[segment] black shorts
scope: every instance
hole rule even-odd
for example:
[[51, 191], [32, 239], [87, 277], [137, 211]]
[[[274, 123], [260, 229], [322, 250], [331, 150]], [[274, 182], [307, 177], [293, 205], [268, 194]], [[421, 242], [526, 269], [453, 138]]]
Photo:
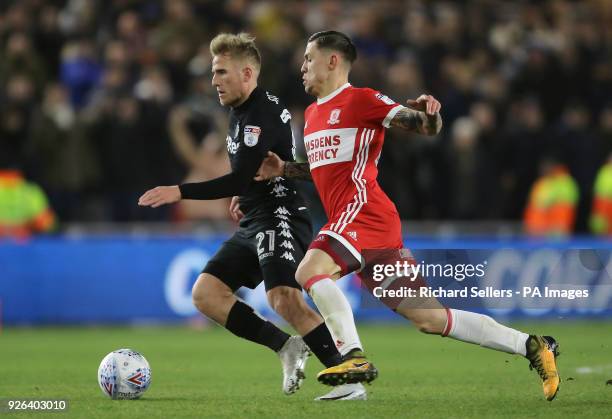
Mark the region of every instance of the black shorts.
[[243, 286], [254, 290], [263, 279], [266, 291], [282, 285], [301, 289], [295, 278], [295, 272], [312, 239], [312, 229], [308, 209], [304, 206], [277, 205], [263, 209], [259, 209], [248, 214], [241, 221], [238, 231], [226, 241], [206, 265], [202, 272], [214, 275], [234, 291]]

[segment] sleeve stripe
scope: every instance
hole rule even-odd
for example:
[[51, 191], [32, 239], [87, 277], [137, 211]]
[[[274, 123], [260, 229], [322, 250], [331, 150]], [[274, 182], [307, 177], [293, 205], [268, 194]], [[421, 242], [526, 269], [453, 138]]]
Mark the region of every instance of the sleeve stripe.
[[406, 107], [402, 105], [398, 105], [392, 108], [387, 115], [383, 121], [382, 124], [385, 128], [389, 128], [390, 126], [391, 121], [400, 110], [405, 108]]

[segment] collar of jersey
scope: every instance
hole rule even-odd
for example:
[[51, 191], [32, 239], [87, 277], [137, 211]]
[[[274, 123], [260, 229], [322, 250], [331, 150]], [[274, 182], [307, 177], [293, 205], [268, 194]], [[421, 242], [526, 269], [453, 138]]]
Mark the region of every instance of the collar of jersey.
[[258, 86], [256, 86], [247, 99], [243, 103], [233, 109], [235, 110], [233, 111], [242, 112], [247, 109], [248, 109], [249, 106], [255, 99], [260, 93], [262, 89]]
[[320, 105], [325, 103], [329, 101], [335, 97], [345, 89], [351, 86], [352, 85], [348, 82], [338, 88], [334, 91], [326, 96], [322, 98], [318, 98], [317, 100], [317, 104]]

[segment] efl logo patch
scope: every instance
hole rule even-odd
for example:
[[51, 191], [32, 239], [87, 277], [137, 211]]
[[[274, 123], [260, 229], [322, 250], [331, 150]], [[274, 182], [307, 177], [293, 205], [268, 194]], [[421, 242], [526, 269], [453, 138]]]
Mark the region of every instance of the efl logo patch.
[[340, 122], [339, 118], [341, 111], [341, 109], [333, 109], [330, 114], [329, 120], [326, 122], [330, 125], [334, 125], [339, 123]]
[[246, 125], [244, 129], [244, 142], [248, 147], [252, 147], [256, 145], [258, 142], [259, 137], [261, 133], [261, 128], [257, 126]]
[[382, 94], [383, 93], [377, 93], [375, 96], [375, 97], [383, 102], [388, 105], [392, 105], [395, 104], [395, 101], [391, 99], [387, 96]]

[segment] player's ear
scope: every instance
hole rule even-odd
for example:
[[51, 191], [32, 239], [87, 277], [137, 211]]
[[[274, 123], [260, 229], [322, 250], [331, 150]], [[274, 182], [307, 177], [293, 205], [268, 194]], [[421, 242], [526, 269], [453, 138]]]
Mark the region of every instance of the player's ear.
[[242, 73], [243, 78], [243, 82], [249, 82], [253, 76], [254, 74], [253, 69], [249, 66], [247, 66], [243, 68]]
[[328, 62], [328, 66], [330, 70], [332, 70], [336, 68], [338, 66], [339, 62], [339, 58], [337, 54], [330, 54]]

